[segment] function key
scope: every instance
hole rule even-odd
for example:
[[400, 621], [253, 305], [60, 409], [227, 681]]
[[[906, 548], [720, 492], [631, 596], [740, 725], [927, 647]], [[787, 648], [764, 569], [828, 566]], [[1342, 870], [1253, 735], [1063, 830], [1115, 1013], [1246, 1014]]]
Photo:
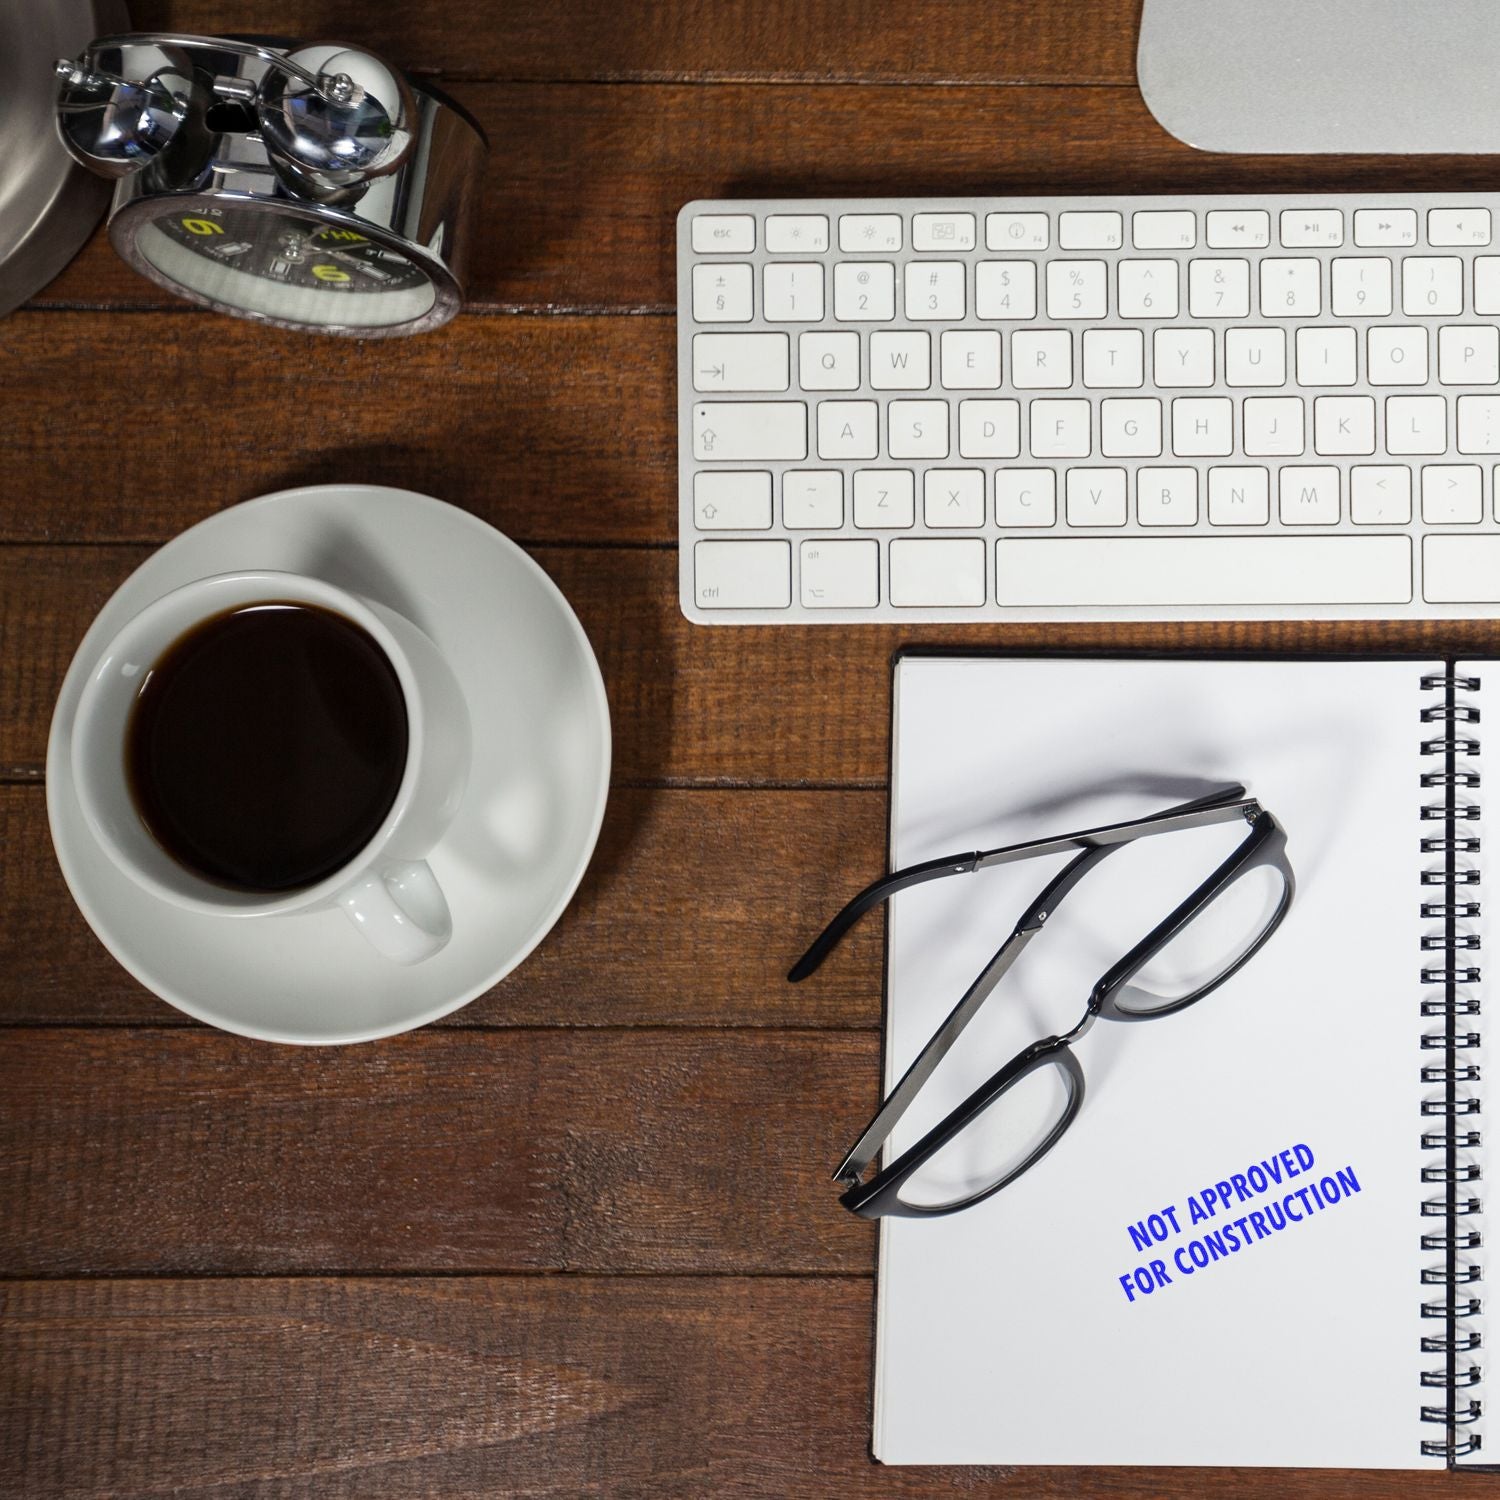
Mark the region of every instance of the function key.
[[765, 230], [766, 249], [772, 253], [822, 253], [829, 247], [829, 222], [825, 215], [771, 215], [766, 219]]
[[1059, 243], [1061, 248], [1071, 250], [1120, 248], [1123, 242], [1123, 217], [1118, 211], [1072, 211], [1059, 214]]
[[699, 215], [692, 220], [692, 247], [695, 254], [724, 253], [743, 254], [752, 252], [755, 247], [755, 221], [752, 215]]
[[1312, 248], [1341, 246], [1344, 240], [1343, 214], [1341, 210], [1312, 208], [1282, 210], [1280, 217], [1280, 239], [1284, 248]]
[[1491, 239], [1491, 215], [1489, 209], [1471, 208], [1436, 208], [1428, 211], [1428, 243], [1435, 247], [1458, 247], [1489, 246]]
[[967, 250], [975, 249], [976, 237], [975, 217], [968, 213], [919, 213], [914, 215], [912, 228], [913, 248], [917, 252]]
[[1358, 247], [1401, 247], [1414, 246], [1417, 242], [1417, 212], [1412, 209], [1363, 209], [1354, 213], [1354, 241]]
[[1050, 240], [1048, 215], [1044, 213], [1011, 213], [995, 212], [986, 215], [986, 246], [993, 251], [1019, 251], [1048, 248]]
[[1206, 217], [1206, 241], [1209, 248], [1266, 248], [1270, 240], [1270, 222], [1268, 210], [1211, 210]]
[[1176, 211], [1137, 211], [1132, 216], [1132, 235], [1135, 249], [1173, 249], [1194, 247], [1196, 243], [1196, 216], [1192, 210]]
[[903, 222], [900, 214], [847, 214], [841, 216], [839, 222], [839, 238], [840, 250], [845, 253], [856, 253], [862, 251], [882, 252], [901, 249], [903, 241]]

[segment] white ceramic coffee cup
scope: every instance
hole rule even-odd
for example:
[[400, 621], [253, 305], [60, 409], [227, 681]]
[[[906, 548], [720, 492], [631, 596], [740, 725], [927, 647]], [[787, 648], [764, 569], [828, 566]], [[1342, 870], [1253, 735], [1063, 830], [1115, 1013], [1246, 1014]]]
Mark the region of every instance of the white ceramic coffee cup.
[[[380, 955], [399, 963], [415, 963], [441, 950], [453, 930], [447, 901], [425, 858], [449, 827], [464, 794], [471, 754], [470, 718], [458, 683], [433, 642], [415, 625], [388, 608], [310, 577], [262, 570], [218, 575], [185, 585], [149, 604], [117, 633], [85, 680], [72, 733], [71, 770], [84, 816], [92, 832], [117, 866], [136, 883], [173, 905], [213, 915], [268, 918], [339, 906]], [[329, 609], [351, 620], [376, 641], [393, 667], [404, 698], [409, 729], [406, 765], [392, 807], [368, 844], [340, 870], [307, 888], [271, 895], [222, 887], [186, 869], [157, 843], [137, 811], [127, 780], [125, 747], [129, 718], [147, 673], [174, 642], [203, 621], [247, 604], [272, 600], [300, 602]]]

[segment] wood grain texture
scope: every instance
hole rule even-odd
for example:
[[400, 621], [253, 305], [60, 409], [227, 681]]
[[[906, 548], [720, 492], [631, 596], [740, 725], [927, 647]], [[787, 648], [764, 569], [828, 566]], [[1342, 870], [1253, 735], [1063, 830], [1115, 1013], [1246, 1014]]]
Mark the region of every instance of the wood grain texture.
[[[475, 83], [454, 90], [485, 128], [492, 143], [480, 233], [470, 248], [469, 306], [489, 311], [671, 311], [675, 305], [675, 218], [682, 205], [697, 198], [760, 196], [1242, 192], [1473, 189], [1472, 157], [1232, 157], [1195, 151], [1164, 133], [1133, 88], [1028, 87], [568, 85]], [[125, 268], [100, 232], [74, 263], [36, 299], [46, 306], [179, 308], [184, 305]], [[1076, 1], [1050, 8], [1065, 14]]]
[[426, 1031], [348, 1049], [275, 1048], [209, 1030], [0, 1029], [0, 1266], [10, 1275], [551, 1271], [869, 1273], [875, 1240], [837, 1204], [831, 1169], [877, 1103], [879, 1040], [875, 1033], [630, 1031]]
[[877, 8], [857, 0], [675, 0], [615, 0], [604, 6], [585, 0], [541, 0], [466, 7], [394, 0], [373, 8], [353, 0], [134, 0], [130, 13], [137, 28], [360, 41], [405, 68], [464, 79], [764, 81], [772, 79], [1032, 83], [1048, 80], [1126, 83], [1133, 81], [1139, 0], [1066, 0], [1066, 4], [1038, 5], [1029, 0], [882, 0]]
[[868, 1457], [870, 1285], [854, 1279], [609, 1278], [509, 1278], [0, 1284], [0, 1340], [13, 1357], [0, 1362], [0, 1490], [32, 1500], [72, 1500], [85, 1494], [132, 1500], [169, 1494], [185, 1500], [470, 1500], [474, 1497], [543, 1500], [848, 1500], [999, 1495], [1019, 1500], [1415, 1500], [1495, 1493], [1494, 1476], [1330, 1471], [884, 1468]]
[[[875, 1026], [880, 1022], [880, 916], [865, 920], [816, 979], [793, 987], [784, 980], [790, 964], [841, 902], [884, 867], [886, 798], [880, 791], [681, 791], [615, 788], [592, 864], [578, 893], [553, 932], [522, 966], [487, 995], [438, 1024], [442, 1026]], [[41, 785], [0, 785], [0, 1024], [197, 1025], [138, 985], [92, 935], [69, 895], [50, 845]]]
[[[677, 605], [676, 552], [585, 547], [531, 548], [576, 610], [600, 659], [612, 711], [616, 783], [882, 785], [888, 768], [890, 659], [902, 644], [984, 645], [1013, 651], [1071, 649], [1326, 652], [1372, 650], [1492, 654], [1500, 645], [1500, 621], [1037, 625], [782, 627], [705, 628], [687, 624]], [[47, 726], [65, 668], [92, 617], [147, 550], [122, 547], [0, 547], [0, 637], [20, 647], [0, 653], [0, 768], [13, 777], [36, 777], [44, 763]]]

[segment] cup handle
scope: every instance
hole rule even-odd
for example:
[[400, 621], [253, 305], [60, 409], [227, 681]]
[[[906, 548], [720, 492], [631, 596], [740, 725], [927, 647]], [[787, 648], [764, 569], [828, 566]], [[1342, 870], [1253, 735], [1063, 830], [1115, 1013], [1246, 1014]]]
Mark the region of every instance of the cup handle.
[[443, 949], [451, 936], [452, 922], [446, 899], [428, 864], [424, 861], [387, 865], [360, 878], [338, 896], [338, 903], [355, 926], [380, 954], [396, 963], [415, 964]]

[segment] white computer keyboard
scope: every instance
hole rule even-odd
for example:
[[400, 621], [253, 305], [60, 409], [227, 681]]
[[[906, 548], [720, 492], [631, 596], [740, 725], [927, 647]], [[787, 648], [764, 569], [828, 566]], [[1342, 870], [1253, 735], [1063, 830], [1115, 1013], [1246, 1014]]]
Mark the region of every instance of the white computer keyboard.
[[678, 216], [680, 595], [684, 613], [700, 623], [1251, 618], [1427, 618], [1500, 615], [1500, 321], [1500, 194], [1319, 195], [691, 202]]

